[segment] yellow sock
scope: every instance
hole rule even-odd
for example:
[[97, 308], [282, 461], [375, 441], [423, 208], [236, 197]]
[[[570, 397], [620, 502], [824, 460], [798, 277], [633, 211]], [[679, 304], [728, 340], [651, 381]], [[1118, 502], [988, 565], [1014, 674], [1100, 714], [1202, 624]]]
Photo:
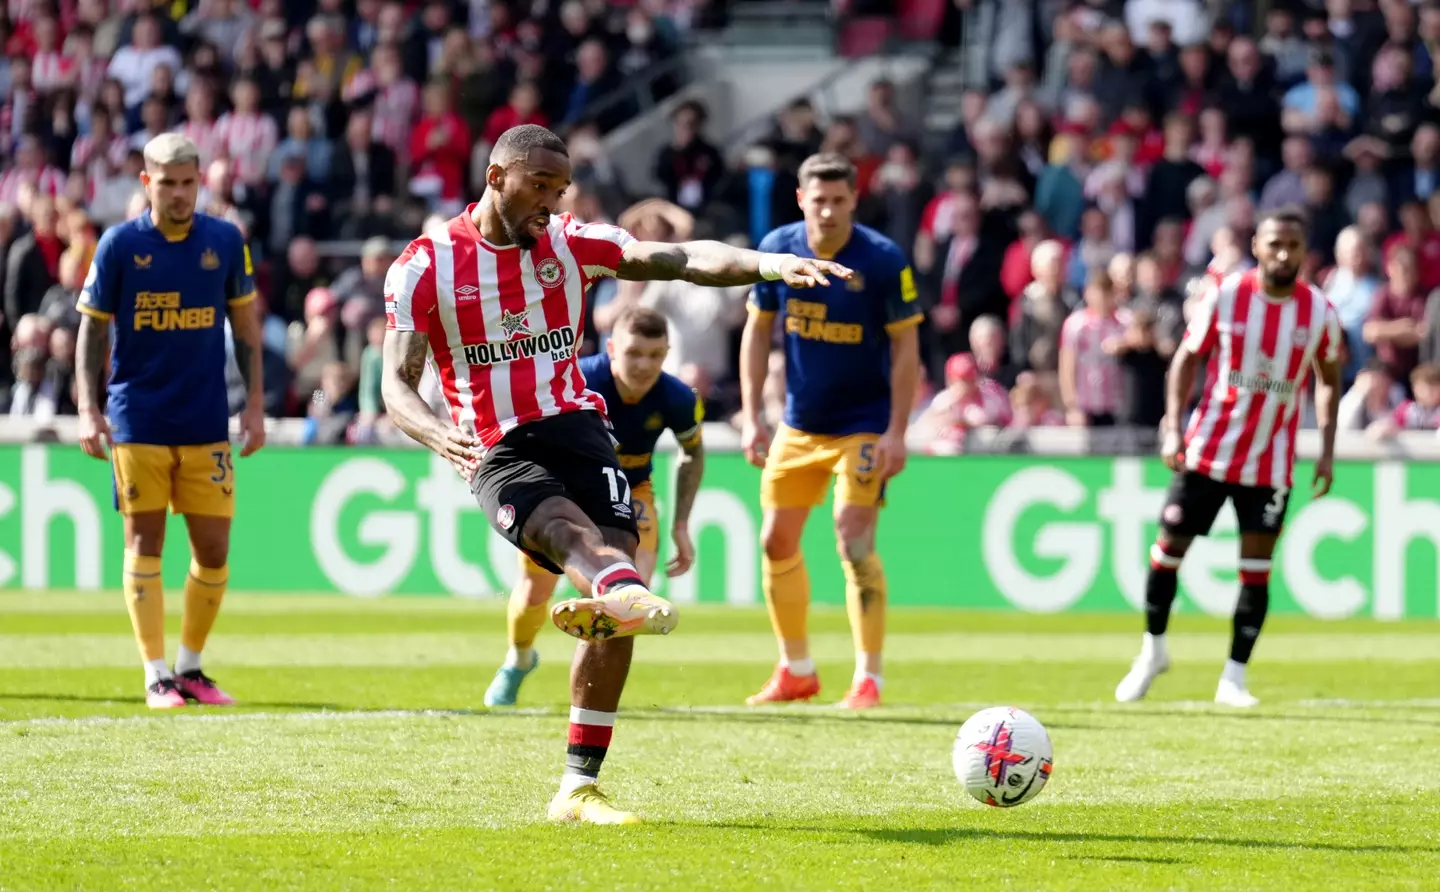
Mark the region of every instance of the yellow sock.
[[804, 641], [808, 635], [808, 609], [810, 598], [810, 583], [802, 552], [797, 552], [794, 556], [780, 560], [762, 559], [762, 577], [763, 589], [775, 634], [782, 641]]
[[872, 554], [857, 562], [842, 561], [842, 567], [846, 580], [846, 603], [856, 651], [867, 654], [879, 654], [883, 649], [887, 587], [882, 565], [878, 554]]
[[228, 565], [217, 568], [206, 568], [192, 561], [185, 585], [185, 607], [183, 616], [181, 642], [184, 648], [197, 654], [203, 650], [218, 615], [228, 582]]
[[532, 647], [537, 636], [546, 623], [549, 616], [549, 603], [531, 605], [512, 597], [507, 609], [507, 618], [510, 646], [518, 650], [526, 650]]
[[123, 589], [139, 651], [143, 661], [164, 660], [164, 601], [160, 557], [135, 554], [127, 550], [124, 559]]

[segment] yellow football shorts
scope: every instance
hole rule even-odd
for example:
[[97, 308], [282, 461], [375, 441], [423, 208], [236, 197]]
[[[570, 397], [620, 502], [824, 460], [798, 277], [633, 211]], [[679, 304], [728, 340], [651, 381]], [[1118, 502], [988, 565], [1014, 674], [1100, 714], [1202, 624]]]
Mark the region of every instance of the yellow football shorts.
[[874, 451], [880, 435], [867, 433], [839, 436], [808, 434], [781, 424], [771, 444], [761, 480], [761, 502], [764, 509], [814, 507], [823, 503], [826, 487], [834, 476], [836, 503], [870, 507], [884, 505], [884, 482], [876, 471]]
[[234, 517], [234, 475], [230, 442], [218, 442], [204, 445], [172, 446], [132, 443], [114, 444], [112, 458], [117, 509], [126, 515], [163, 511], [169, 506], [175, 514]]
[[[653, 487], [651, 481], [647, 481], [631, 489], [631, 505], [639, 536], [638, 550], [658, 555], [659, 531], [659, 521], [656, 515]], [[526, 572], [547, 572], [533, 561], [523, 552], [519, 552], [519, 559], [522, 570]]]

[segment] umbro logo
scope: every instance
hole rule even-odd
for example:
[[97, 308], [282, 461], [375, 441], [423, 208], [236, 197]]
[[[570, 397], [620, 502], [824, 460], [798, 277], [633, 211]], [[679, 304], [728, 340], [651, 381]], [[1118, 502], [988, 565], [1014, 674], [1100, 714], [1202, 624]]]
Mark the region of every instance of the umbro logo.
[[473, 285], [464, 285], [454, 289], [457, 301], [470, 300], [475, 299], [478, 294], [480, 289]]

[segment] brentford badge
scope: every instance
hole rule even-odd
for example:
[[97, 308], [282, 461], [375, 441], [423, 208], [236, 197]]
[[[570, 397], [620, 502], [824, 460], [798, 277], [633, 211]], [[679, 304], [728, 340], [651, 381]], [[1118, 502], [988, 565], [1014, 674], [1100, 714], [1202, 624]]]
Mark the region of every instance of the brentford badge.
[[501, 507], [497, 512], [496, 519], [499, 526], [503, 529], [507, 530], [511, 528], [515, 521], [515, 512], [512, 505], [507, 504]]
[[546, 258], [535, 265], [535, 279], [545, 288], [550, 289], [562, 285], [566, 277], [566, 271], [564, 265], [558, 260], [554, 258]]

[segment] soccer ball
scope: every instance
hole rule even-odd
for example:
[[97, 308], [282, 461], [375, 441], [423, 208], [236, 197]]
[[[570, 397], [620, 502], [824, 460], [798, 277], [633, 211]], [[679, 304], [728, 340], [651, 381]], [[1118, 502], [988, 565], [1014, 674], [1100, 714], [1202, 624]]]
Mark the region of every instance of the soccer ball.
[[1053, 757], [1052, 745], [1045, 727], [1029, 713], [1014, 707], [992, 707], [977, 712], [963, 724], [958, 733], [953, 752], [953, 768], [958, 779], [968, 794], [984, 804], [997, 807], [1014, 807], [1029, 801], [1040, 793], [1051, 776]]

